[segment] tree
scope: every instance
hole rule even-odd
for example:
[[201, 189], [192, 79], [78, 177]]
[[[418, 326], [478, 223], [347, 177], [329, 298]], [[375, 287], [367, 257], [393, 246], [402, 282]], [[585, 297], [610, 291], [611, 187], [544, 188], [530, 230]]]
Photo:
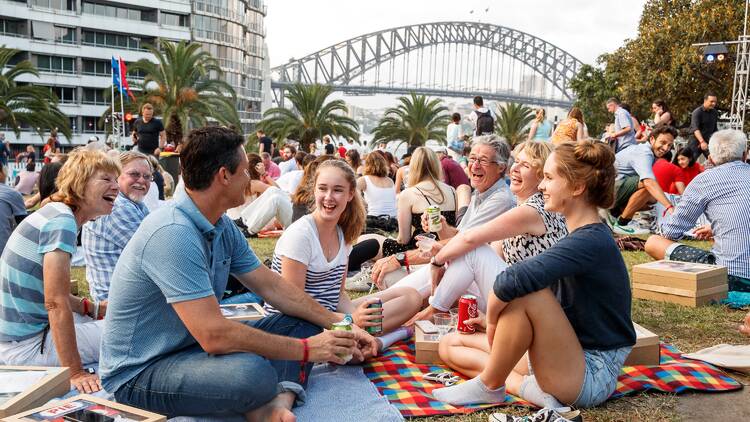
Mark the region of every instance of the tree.
[[130, 66], [128, 73], [140, 71], [145, 75], [143, 81], [134, 80], [132, 84], [136, 93], [136, 101], [128, 106], [136, 112], [139, 106], [147, 102], [155, 106], [155, 111], [165, 118], [165, 130], [170, 142], [178, 143], [182, 140], [183, 130], [190, 123], [194, 128], [206, 125], [210, 118], [228, 126], [242, 127], [236, 108], [236, 95], [232, 86], [220, 78], [223, 73], [219, 66], [218, 61], [207, 52], [199, 50], [202, 46], [198, 43], [182, 41], [176, 43], [163, 41], [159, 48], [151, 45], [145, 45], [157, 61], [142, 59]]
[[[641, 120], [651, 115], [650, 107], [653, 100], [660, 98], [666, 100], [677, 122], [688, 123], [690, 112], [701, 103], [704, 93], [711, 91], [717, 94], [720, 108], [730, 109], [730, 105], [736, 54], [734, 47], [730, 47], [730, 53], [725, 61], [707, 64], [702, 61], [702, 48], [690, 46], [695, 43], [738, 39], [744, 18], [744, 0], [649, 0], [644, 6], [636, 38], [628, 41], [616, 51], [601, 58], [605, 81], [615, 83], [603, 88], [608, 89], [613, 86], [619, 98], [630, 105], [634, 115]], [[579, 100], [584, 97], [579, 93]]]
[[446, 140], [446, 134], [445, 129], [450, 120], [447, 113], [448, 109], [442, 105], [441, 99], [430, 99], [424, 95], [418, 95], [412, 92], [409, 96], [402, 96], [397, 99], [399, 105], [386, 110], [384, 116], [373, 131], [372, 145], [382, 142], [405, 142], [412, 146], [421, 146], [431, 139], [444, 144]]
[[27, 125], [43, 137], [46, 130], [57, 129], [70, 141], [72, 134], [68, 118], [58, 107], [59, 98], [47, 87], [21, 83], [16, 80], [26, 75], [39, 76], [39, 72], [33, 64], [27, 60], [11, 65], [11, 59], [20, 51], [15, 49], [9, 49], [2, 46], [0, 50], [0, 125], [8, 125], [14, 132], [17, 138], [20, 134], [22, 125]]
[[[594, 136], [604, 132], [605, 126], [613, 120], [612, 114], [607, 111], [605, 107], [606, 100], [617, 95], [616, 82], [611, 74], [609, 74], [604, 66], [596, 67], [585, 64], [576, 76], [571, 80], [570, 85], [571, 89], [575, 92], [577, 99], [574, 105], [581, 109], [584, 115], [585, 122], [591, 135]], [[601, 55], [597, 63], [606, 65], [606, 55]]]
[[294, 109], [289, 109], [282, 107], [271, 108], [264, 113], [264, 119], [258, 124], [258, 128], [263, 130], [272, 138], [282, 140], [289, 138], [299, 140], [302, 150], [307, 151], [310, 145], [324, 135], [342, 136], [349, 139], [359, 140], [359, 127], [354, 120], [346, 116], [349, 109], [343, 100], [326, 101], [334, 90], [329, 86], [317, 84], [311, 85], [295, 84], [285, 93], [285, 97], [292, 103]]
[[497, 106], [497, 119], [495, 123], [495, 132], [506, 139], [512, 147], [521, 142], [525, 141], [529, 130], [529, 124], [534, 118], [534, 111], [526, 105], [514, 103], [508, 103], [503, 106]]

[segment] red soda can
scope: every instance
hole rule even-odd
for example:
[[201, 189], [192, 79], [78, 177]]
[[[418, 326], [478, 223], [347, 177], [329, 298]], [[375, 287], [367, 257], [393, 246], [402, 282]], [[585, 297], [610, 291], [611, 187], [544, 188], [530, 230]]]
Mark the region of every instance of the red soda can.
[[468, 294], [461, 296], [459, 301], [457, 326], [456, 328], [459, 333], [463, 333], [467, 334], [476, 332], [474, 326], [465, 325], [465, 320], [478, 317], [477, 297], [473, 295]]

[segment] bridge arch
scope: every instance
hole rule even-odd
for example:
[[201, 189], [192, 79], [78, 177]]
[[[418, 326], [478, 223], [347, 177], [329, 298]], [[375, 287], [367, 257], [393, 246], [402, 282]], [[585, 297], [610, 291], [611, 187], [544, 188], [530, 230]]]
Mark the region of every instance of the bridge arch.
[[271, 69], [273, 88], [282, 88], [294, 83], [310, 84], [315, 83], [325, 84], [340, 88], [346, 88], [359, 76], [374, 68], [411, 52], [431, 46], [447, 44], [460, 44], [487, 48], [508, 56], [528, 66], [563, 94], [566, 103], [570, 103], [576, 98], [568, 83], [579, 71], [583, 63], [569, 53], [553, 44], [530, 34], [507, 27], [477, 22], [434, 22], [393, 28], [362, 35], [333, 45]]

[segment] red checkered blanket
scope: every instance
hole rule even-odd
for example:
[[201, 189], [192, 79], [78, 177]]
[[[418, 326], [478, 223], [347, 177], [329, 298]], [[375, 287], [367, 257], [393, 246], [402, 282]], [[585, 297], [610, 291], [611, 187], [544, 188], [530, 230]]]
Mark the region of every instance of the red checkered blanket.
[[[532, 405], [514, 396], [507, 395], [505, 402], [500, 404], [476, 405], [457, 407], [435, 400], [430, 394], [433, 389], [443, 385], [423, 380], [423, 375], [429, 372], [448, 369], [442, 366], [414, 364], [414, 347], [411, 341], [407, 343], [402, 341], [389, 348], [384, 354], [364, 364], [364, 372], [382, 394], [406, 417], [428, 416], [472, 413], [478, 410], [501, 405]], [[741, 384], [711, 365], [706, 363], [682, 358], [680, 352], [673, 346], [662, 344], [660, 366], [634, 366], [624, 367], [618, 381], [618, 386], [612, 398], [619, 397], [641, 391], [652, 390], [670, 393], [679, 393], [690, 390], [715, 392], [736, 390], [742, 388]]]

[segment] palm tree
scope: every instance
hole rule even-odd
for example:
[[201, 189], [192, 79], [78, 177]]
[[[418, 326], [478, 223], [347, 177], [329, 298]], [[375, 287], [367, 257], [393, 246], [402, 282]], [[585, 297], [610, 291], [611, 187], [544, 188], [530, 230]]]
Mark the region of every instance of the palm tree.
[[441, 99], [430, 99], [424, 95], [418, 95], [412, 92], [409, 97], [403, 96], [397, 98], [400, 104], [396, 107], [387, 109], [384, 116], [373, 131], [372, 146], [380, 142], [406, 142], [411, 146], [420, 146], [425, 144], [427, 140], [433, 139], [445, 144], [446, 136], [445, 128], [449, 122], [449, 116], [445, 113], [449, 110], [441, 104]]
[[11, 66], [9, 64], [11, 60], [20, 50], [10, 49], [0, 46], [0, 125], [8, 125], [14, 132], [16, 136], [20, 136], [22, 124], [28, 125], [42, 137], [45, 131], [56, 128], [70, 141], [72, 134], [69, 124], [69, 119], [58, 107], [58, 98], [49, 88], [16, 82], [18, 78], [27, 75], [39, 76], [39, 72], [30, 61], [25, 60]]
[[522, 104], [512, 103], [508, 103], [504, 106], [498, 106], [497, 113], [496, 129], [495, 130], [498, 135], [503, 136], [512, 147], [525, 140], [529, 129], [528, 125], [534, 118], [534, 113], [532, 108]]
[[137, 106], [146, 102], [152, 103], [157, 112], [165, 117], [165, 130], [170, 142], [178, 143], [182, 137], [184, 128], [190, 124], [195, 127], [205, 126], [210, 118], [228, 126], [242, 127], [236, 108], [236, 95], [234, 89], [226, 81], [219, 79], [223, 74], [216, 59], [207, 52], [200, 51], [201, 45], [193, 42], [181, 41], [177, 43], [162, 41], [160, 48], [150, 45], [145, 45], [157, 61], [142, 59], [130, 66], [128, 73], [140, 71], [145, 75], [143, 81], [133, 81], [133, 87], [137, 94], [136, 101], [128, 107], [133, 111], [137, 111]]
[[300, 140], [302, 150], [307, 151], [309, 146], [322, 136], [328, 134], [355, 140], [359, 140], [359, 126], [354, 120], [346, 116], [349, 109], [343, 100], [326, 101], [333, 91], [332, 87], [318, 84], [308, 85], [296, 84], [286, 91], [285, 97], [293, 104], [293, 110], [282, 107], [271, 108], [264, 113], [264, 119], [258, 124], [258, 128], [263, 130], [272, 138], [282, 140], [289, 138]]

